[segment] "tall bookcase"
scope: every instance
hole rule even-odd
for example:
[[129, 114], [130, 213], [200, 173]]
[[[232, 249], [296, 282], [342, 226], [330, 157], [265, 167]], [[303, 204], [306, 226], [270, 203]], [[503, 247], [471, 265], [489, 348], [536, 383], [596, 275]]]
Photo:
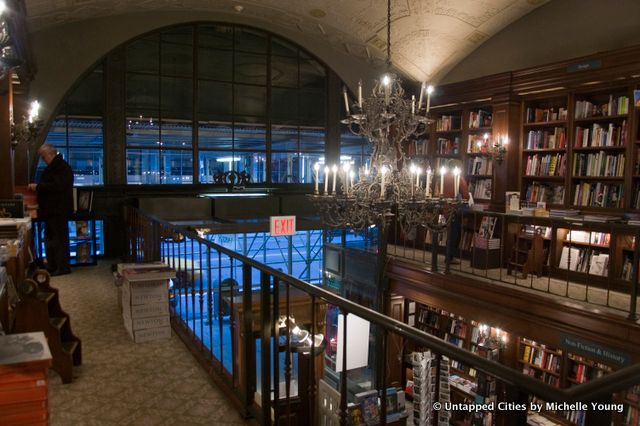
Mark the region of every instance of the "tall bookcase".
[[[638, 150], [638, 113], [633, 108], [633, 86], [627, 85], [606, 85], [543, 96], [525, 97], [522, 103], [521, 148], [522, 156], [520, 164], [521, 199], [530, 203], [545, 202], [548, 207], [572, 207], [597, 212], [620, 212], [633, 206], [638, 198], [632, 188], [640, 189], [640, 160]], [[630, 166], [629, 158], [635, 158], [634, 167]]]
[[634, 103], [630, 108], [633, 112], [631, 121], [633, 128], [633, 132], [631, 140], [633, 140], [631, 157], [633, 161], [632, 177], [629, 184], [633, 191], [631, 201], [631, 208], [636, 209], [640, 209], [640, 108], [635, 101], [636, 97], [640, 97], [640, 92], [636, 96], [636, 91], [640, 91], [640, 84], [636, 84], [634, 87], [634, 97], [630, 101]]
[[[462, 153], [464, 149], [463, 140], [463, 110], [452, 110], [436, 114], [435, 131], [433, 138], [434, 143], [433, 150], [433, 162], [432, 166], [434, 174], [434, 182], [438, 181], [441, 167], [445, 167], [450, 170], [454, 164], [462, 167]], [[435, 184], [434, 194], [438, 194], [439, 186]]]
[[520, 198], [530, 203], [545, 202], [550, 206], [556, 206], [563, 205], [566, 197], [565, 190], [567, 171], [567, 142], [568, 96], [559, 96], [548, 98], [537, 98], [525, 100], [523, 104], [522, 147], [522, 186], [523, 192]]

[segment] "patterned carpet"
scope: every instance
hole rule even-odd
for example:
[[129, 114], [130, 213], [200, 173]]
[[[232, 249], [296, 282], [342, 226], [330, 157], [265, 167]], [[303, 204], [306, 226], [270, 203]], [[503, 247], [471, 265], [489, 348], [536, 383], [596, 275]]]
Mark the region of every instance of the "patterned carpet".
[[105, 261], [94, 267], [75, 268], [72, 274], [53, 278], [50, 284], [60, 290], [60, 301], [63, 308], [70, 315], [72, 330], [83, 341], [83, 366], [74, 368], [74, 379], [72, 383], [63, 385], [57, 373], [50, 371], [50, 425], [245, 425], [244, 421], [222, 392], [214, 385], [177, 336], [165, 341], [136, 344], [131, 341], [123, 325], [109, 263]]

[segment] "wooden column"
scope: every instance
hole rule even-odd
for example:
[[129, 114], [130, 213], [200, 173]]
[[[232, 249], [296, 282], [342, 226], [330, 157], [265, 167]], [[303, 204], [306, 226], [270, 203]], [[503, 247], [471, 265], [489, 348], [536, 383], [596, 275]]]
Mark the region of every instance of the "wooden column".
[[513, 97], [510, 93], [499, 94], [494, 96], [493, 111], [493, 137], [495, 141], [499, 138], [508, 137], [508, 142], [503, 160], [499, 165], [497, 161], [494, 161], [494, 184], [491, 210], [498, 211], [504, 211], [505, 205], [505, 191], [514, 191], [519, 190], [519, 183], [520, 181], [518, 173], [520, 162], [520, 135], [519, 131], [520, 117], [520, 102]]
[[340, 120], [344, 117], [341, 117], [341, 101], [340, 97], [342, 92], [342, 80], [333, 72], [329, 70], [327, 81], [328, 86], [327, 91], [326, 143], [325, 150], [325, 164], [339, 164], [340, 150], [341, 125]]
[[106, 110], [104, 128], [105, 128], [104, 141], [105, 158], [104, 162], [105, 184], [109, 185], [116, 184], [126, 184], [125, 127], [125, 54], [124, 48], [119, 48], [109, 54], [105, 62], [105, 100]]
[[11, 134], [12, 102], [12, 92], [11, 73], [8, 73], [4, 78], [0, 79], [0, 198], [7, 199], [14, 197], [14, 156], [13, 149], [11, 145]]

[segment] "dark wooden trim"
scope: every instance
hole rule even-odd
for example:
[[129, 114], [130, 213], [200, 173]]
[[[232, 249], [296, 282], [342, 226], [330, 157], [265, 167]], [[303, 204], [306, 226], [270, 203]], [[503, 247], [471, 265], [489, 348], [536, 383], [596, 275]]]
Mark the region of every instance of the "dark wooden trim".
[[434, 274], [417, 266], [401, 260], [394, 259], [389, 262], [388, 271], [392, 292], [412, 300], [441, 308], [455, 313], [464, 317], [496, 326], [515, 334], [560, 347], [560, 334], [566, 333], [580, 336], [606, 346], [612, 347], [629, 353], [636, 362], [640, 359], [640, 324], [604, 312], [598, 309], [578, 306], [570, 301], [556, 300], [505, 286], [476, 280], [457, 275]]

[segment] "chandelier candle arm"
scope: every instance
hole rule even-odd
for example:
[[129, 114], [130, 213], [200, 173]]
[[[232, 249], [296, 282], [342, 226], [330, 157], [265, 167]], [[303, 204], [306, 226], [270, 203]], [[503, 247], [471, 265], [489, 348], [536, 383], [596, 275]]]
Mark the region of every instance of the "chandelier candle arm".
[[358, 105], [361, 111], [362, 109], [362, 82], [361, 79], [358, 83]]
[[430, 101], [431, 93], [432, 93], [434, 89], [432, 85], [429, 85], [427, 88], [427, 100], [426, 109], [426, 113], [429, 113], [430, 109]]
[[343, 94], [345, 106], [347, 116], [351, 115], [350, 114], [349, 104], [347, 92], [346, 87], [343, 87]]
[[324, 169], [324, 194], [326, 195], [328, 194], [328, 190], [329, 172], [330, 170], [328, 166], [325, 166]]
[[419, 96], [419, 98], [417, 108], [418, 112], [420, 111], [422, 103], [423, 98], [423, 94], [425, 90], [425, 82], [422, 82], [421, 85]]
[[317, 195], [319, 192], [319, 170], [320, 166], [319, 163], [315, 163], [313, 167], [314, 170], [315, 184], [314, 190]]
[[457, 198], [458, 196], [459, 191], [460, 173], [460, 169], [457, 167], [455, 167], [453, 171], [454, 177], [454, 197]]
[[333, 175], [332, 189], [332, 193], [335, 194], [336, 192], [336, 186], [337, 176], [338, 166], [334, 164], [332, 167]]
[[429, 169], [427, 169], [427, 177], [425, 191], [425, 196], [427, 197], [431, 196], [431, 187], [432, 175], [432, 171], [429, 167]]

